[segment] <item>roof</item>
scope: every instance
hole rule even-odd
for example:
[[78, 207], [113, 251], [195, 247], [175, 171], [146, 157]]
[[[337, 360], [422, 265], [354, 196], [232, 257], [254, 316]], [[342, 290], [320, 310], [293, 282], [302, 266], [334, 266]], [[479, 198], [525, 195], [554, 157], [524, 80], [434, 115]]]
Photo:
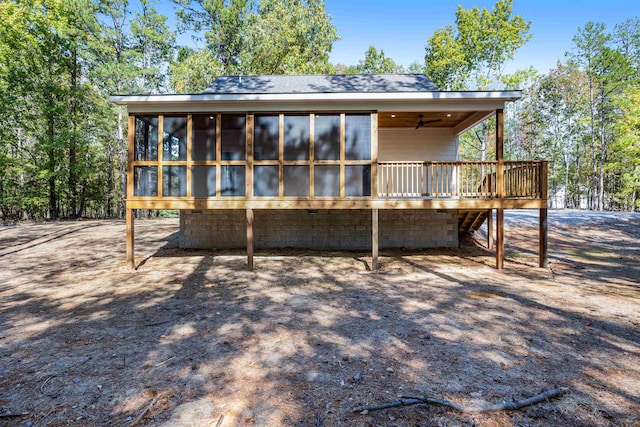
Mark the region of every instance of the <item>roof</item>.
[[339, 74], [337, 75], [273, 75], [251, 76], [220, 76], [202, 93], [207, 94], [283, 94], [308, 93], [376, 93], [427, 92], [439, 91], [438, 87], [424, 74]]
[[118, 105], [127, 105], [129, 113], [136, 113], [233, 112], [250, 111], [254, 112], [295, 111], [398, 111], [426, 113], [432, 111], [463, 111], [489, 112], [504, 107], [505, 102], [521, 99], [522, 91], [442, 91], [424, 74], [356, 74], [352, 75], [274, 75], [252, 76], [219, 76], [204, 92], [197, 94], [117, 95], [110, 96], [110, 101]]

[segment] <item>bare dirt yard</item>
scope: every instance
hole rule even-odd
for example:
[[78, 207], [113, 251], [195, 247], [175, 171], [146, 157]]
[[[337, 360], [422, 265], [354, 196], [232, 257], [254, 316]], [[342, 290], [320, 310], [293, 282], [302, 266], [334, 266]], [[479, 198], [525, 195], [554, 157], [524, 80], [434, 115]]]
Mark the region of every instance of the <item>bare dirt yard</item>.
[[[172, 426], [639, 426], [640, 422], [640, 216], [614, 216], [577, 224], [556, 221], [550, 212], [550, 269], [537, 269], [537, 223], [525, 219], [507, 223], [505, 271], [494, 270], [494, 254], [470, 238], [461, 249], [382, 252], [380, 272], [369, 271], [370, 254], [345, 252], [257, 251], [255, 272], [246, 271], [243, 251], [182, 251], [177, 248], [177, 220], [136, 221], [137, 271], [125, 268], [123, 221], [83, 221], [27, 224], [0, 227], [0, 425], [31, 426], [157, 425]], [[570, 387], [570, 394], [514, 412], [466, 414], [440, 407], [420, 405], [359, 414], [352, 411], [355, 406], [391, 402], [400, 394], [425, 394], [469, 405], [518, 400], [556, 386]]]

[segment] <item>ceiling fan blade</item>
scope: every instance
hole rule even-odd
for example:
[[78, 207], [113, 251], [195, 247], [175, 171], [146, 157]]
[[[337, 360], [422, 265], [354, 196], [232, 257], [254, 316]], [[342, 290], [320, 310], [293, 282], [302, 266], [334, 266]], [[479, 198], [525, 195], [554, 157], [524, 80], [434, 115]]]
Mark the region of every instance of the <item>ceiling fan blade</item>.
[[442, 119], [432, 119], [434, 120], [422, 121], [421, 120], [422, 125], [438, 122], [442, 121]]
[[420, 120], [415, 128], [416, 130], [420, 128], [423, 124]]

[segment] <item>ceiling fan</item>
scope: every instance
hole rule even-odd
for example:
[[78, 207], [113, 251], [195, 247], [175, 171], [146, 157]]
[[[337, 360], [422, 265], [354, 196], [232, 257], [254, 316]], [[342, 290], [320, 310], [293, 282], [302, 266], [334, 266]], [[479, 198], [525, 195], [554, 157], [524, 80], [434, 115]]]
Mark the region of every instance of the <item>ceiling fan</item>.
[[418, 117], [419, 117], [419, 120], [415, 129], [419, 129], [419, 128], [424, 126], [428, 124], [442, 121], [442, 119], [436, 119], [424, 121], [423, 118], [424, 117], [421, 113]]

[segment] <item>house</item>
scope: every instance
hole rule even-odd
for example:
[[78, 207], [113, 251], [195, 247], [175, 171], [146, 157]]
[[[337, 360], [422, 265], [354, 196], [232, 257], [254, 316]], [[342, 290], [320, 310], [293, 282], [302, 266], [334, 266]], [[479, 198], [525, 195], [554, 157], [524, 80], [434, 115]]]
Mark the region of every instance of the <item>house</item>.
[[[378, 248], [457, 247], [459, 230], [476, 230], [486, 219], [493, 236], [493, 210], [496, 218], [496, 267], [502, 270], [504, 255], [504, 209], [540, 209], [540, 266], [546, 266], [547, 162], [538, 161], [503, 161], [503, 110], [505, 103], [521, 98], [521, 91], [440, 91], [426, 76], [418, 74], [391, 75], [319, 75], [227, 76], [218, 78], [201, 94], [135, 95], [111, 96], [111, 102], [129, 107], [128, 180], [126, 202], [127, 264], [134, 266], [134, 209], [180, 209], [180, 246], [184, 248], [226, 248], [247, 246], [248, 268], [253, 268], [253, 248], [298, 247], [321, 249], [371, 250], [374, 269], [378, 267]], [[495, 161], [458, 161], [458, 135], [491, 116], [497, 120]]]

